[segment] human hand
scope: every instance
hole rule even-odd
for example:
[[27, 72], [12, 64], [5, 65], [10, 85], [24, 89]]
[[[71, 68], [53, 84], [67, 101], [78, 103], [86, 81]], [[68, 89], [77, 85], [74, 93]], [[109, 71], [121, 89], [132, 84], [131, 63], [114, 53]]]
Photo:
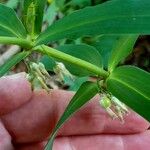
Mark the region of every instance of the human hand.
[[[1, 120], [0, 125], [0, 150], [43, 150], [48, 138], [51, 133], [53, 128], [63, 112], [69, 101], [74, 93], [60, 90], [52, 90], [49, 94], [43, 90], [32, 92], [30, 84], [25, 78], [25, 74], [18, 74], [12, 76], [4, 77], [0, 79], [0, 116]], [[146, 129], [148, 129], [150, 124], [141, 117], [132, 111], [128, 116], [125, 117], [125, 123], [121, 124], [118, 120], [111, 120], [105, 111], [98, 104], [99, 97], [95, 97], [94, 99], [81, 110], [74, 115], [63, 127], [60, 131], [55, 141], [53, 149], [56, 150], [101, 150], [99, 149], [108, 150], [150, 150], [150, 131]]]

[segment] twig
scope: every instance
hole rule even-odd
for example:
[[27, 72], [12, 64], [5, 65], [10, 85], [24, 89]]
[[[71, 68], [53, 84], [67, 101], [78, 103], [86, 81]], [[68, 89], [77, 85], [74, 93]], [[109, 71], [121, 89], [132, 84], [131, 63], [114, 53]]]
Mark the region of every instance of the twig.
[[5, 53], [0, 56], [0, 67], [2, 65], [9, 59], [14, 55], [20, 51], [20, 48], [18, 46], [14, 45], [15, 46], [11, 46]]

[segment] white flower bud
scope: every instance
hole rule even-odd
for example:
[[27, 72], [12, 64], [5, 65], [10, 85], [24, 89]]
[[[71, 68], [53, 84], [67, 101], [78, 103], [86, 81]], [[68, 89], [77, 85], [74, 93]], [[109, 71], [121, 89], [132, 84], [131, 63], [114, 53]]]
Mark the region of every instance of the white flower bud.
[[46, 83], [46, 79], [49, 78], [50, 78], [50, 76], [46, 70], [43, 64], [41, 63], [35, 64], [37, 63], [31, 62], [29, 66], [30, 67], [29, 72], [28, 76], [27, 74], [27, 78], [32, 84], [33, 88], [40, 88], [40, 87], [45, 89], [45, 90], [49, 92], [49, 89]]
[[112, 101], [112, 103], [113, 101], [115, 105], [120, 107], [124, 112], [125, 110], [125, 113], [129, 113], [128, 109], [124, 103], [123, 103], [115, 97], [113, 95], [111, 99]]
[[109, 115], [113, 120], [117, 118], [118, 118], [117, 114], [109, 108], [106, 108], [106, 110]]
[[63, 81], [64, 80], [64, 76], [68, 76], [69, 78], [74, 79], [73, 75], [68, 71], [63, 63], [57, 62], [56, 63], [56, 67], [55, 65], [54, 71], [58, 76], [60, 79], [61, 80]]

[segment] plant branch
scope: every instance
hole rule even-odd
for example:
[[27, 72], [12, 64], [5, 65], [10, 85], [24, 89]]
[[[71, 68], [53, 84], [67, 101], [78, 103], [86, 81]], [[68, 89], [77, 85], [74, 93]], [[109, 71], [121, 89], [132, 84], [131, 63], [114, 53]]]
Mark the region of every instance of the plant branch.
[[22, 46], [20, 47], [28, 49], [32, 47], [33, 47], [33, 46], [32, 42], [28, 41], [29, 40], [19, 38], [11, 37], [0, 37], [0, 44], [12, 44]]
[[95, 75], [102, 76], [105, 78], [107, 78], [109, 75], [110, 74], [106, 71], [98, 67], [97, 66], [90, 63], [86, 61], [75, 57], [65, 53], [57, 50], [53, 48], [49, 47], [45, 45], [42, 45], [38, 46], [32, 49], [34, 50], [47, 55], [63, 61], [66, 61], [67, 62], [75, 65], [85, 69], [95, 74]]
[[8, 60], [13, 56], [19, 52], [20, 51], [20, 47], [15, 45], [12, 46], [5, 52], [0, 56], [0, 66], [1, 66]]

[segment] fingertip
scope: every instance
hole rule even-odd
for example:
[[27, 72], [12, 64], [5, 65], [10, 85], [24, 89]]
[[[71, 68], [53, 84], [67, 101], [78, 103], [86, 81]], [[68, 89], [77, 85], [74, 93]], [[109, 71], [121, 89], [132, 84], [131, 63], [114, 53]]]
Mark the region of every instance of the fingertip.
[[30, 98], [32, 94], [31, 86], [29, 82], [27, 81], [25, 77], [25, 73], [20, 73], [18, 74], [7, 76], [0, 78], [0, 115], [3, 115], [12, 111], [19, 107], [23, 104], [30, 100]]

